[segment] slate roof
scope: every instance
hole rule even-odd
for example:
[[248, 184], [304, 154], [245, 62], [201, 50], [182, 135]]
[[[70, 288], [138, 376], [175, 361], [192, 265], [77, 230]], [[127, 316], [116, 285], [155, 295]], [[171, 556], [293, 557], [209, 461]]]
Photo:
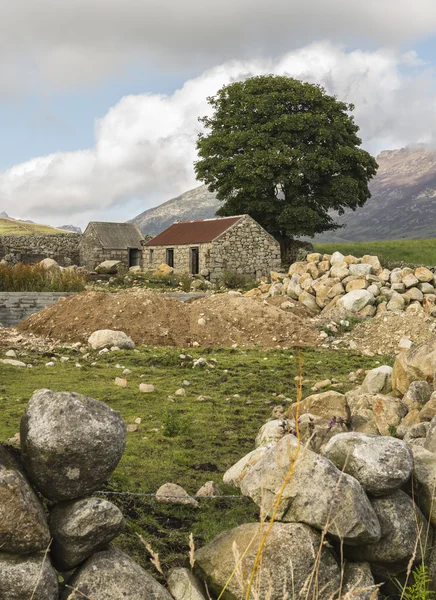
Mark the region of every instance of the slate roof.
[[113, 250], [132, 248], [141, 248], [141, 242], [144, 238], [139, 229], [134, 224], [130, 223], [95, 222], [90, 222], [87, 229], [91, 227], [100, 242], [102, 248], [107, 249], [115, 249]]
[[239, 221], [243, 216], [239, 216], [181, 222], [175, 223], [153, 238], [144, 245], [148, 246], [170, 246], [206, 243], [211, 242]]

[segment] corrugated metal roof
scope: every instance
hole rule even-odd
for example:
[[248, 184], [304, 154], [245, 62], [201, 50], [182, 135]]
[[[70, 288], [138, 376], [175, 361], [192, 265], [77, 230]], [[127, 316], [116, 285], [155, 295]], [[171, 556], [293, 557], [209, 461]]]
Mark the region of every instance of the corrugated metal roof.
[[133, 223], [92, 222], [87, 226], [92, 228], [96, 234], [101, 244], [102, 248], [109, 249], [114, 249], [141, 248], [141, 242], [144, 238], [138, 228]]
[[192, 244], [205, 243], [211, 242], [240, 220], [243, 216], [236, 216], [234, 217], [228, 217], [175, 223], [146, 243], [146, 246], [171, 246]]

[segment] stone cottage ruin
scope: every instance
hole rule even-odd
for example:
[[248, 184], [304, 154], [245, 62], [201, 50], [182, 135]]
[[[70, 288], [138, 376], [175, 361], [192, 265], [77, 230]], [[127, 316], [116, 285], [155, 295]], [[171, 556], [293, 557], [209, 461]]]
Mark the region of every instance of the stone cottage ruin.
[[278, 242], [248, 215], [217, 218], [196, 221], [176, 222], [144, 245], [143, 265], [146, 270], [150, 270], [165, 262], [176, 271], [188, 273], [192, 275], [202, 274], [214, 282], [220, 279], [226, 270], [235, 271], [256, 278], [266, 275], [280, 266], [280, 247]]
[[80, 243], [80, 264], [92, 272], [101, 262], [108, 260], [116, 260], [120, 261], [128, 268], [135, 266], [142, 266], [142, 245], [144, 242], [144, 237], [136, 226], [131, 223], [90, 222], [82, 236]]

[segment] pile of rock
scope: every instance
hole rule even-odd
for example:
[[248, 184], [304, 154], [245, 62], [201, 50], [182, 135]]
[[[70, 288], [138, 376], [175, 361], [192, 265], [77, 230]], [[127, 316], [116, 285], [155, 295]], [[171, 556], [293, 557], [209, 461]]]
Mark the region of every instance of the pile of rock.
[[[75, 393], [40, 390], [33, 395], [27, 406], [21, 422], [21, 458], [17, 458], [0, 445], [0, 598], [6, 600], [77, 600], [85, 598], [96, 600], [108, 600], [153, 598], [157, 600], [170, 600], [171, 596], [157, 581], [124, 553], [109, 543], [123, 531], [124, 523], [123, 515], [117, 507], [104, 499], [91, 497], [92, 493], [101, 487], [114, 470], [125, 449], [126, 427], [119, 414], [103, 403]], [[58, 573], [62, 573], [65, 581], [60, 590]]]
[[[397, 359], [394, 368], [383, 366], [368, 372], [361, 386], [345, 394], [329, 391], [309, 396], [300, 403], [292, 405], [287, 418], [270, 420], [260, 430], [256, 439], [256, 448], [228, 470], [224, 476], [224, 482], [238, 487], [258, 505], [264, 515], [275, 513], [275, 521], [267, 536], [257, 590], [261, 597], [276, 599], [315, 594], [320, 598], [340, 597], [348, 593], [360, 599], [374, 598], [379, 585], [384, 596], [398, 591], [392, 587], [392, 578], [402, 578], [413, 563], [419, 564], [424, 558], [436, 585], [436, 549], [433, 545], [433, 529], [436, 525], [436, 394], [434, 387], [436, 344], [435, 340], [403, 352]], [[228, 583], [225, 599], [243, 598], [260, 543], [268, 525], [250, 523], [225, 532], [196, 553], [196, 570], [213, 594], [218, 592]], [[239, 558], [238, 576], [229, 579]]]
[[372, 316], [383, 311], [423, 311], [436, 317], [436, 275], [426, 267], [394, 269], [391, 271], [382, 267], [377, 256], [366, 255], [360, 258], [335, 252], [331, 255], [315, 253], [309, 254], [306, 262], [297, 262], [291, 265], [287, 274], [271, 273], [272, 284], [263, 283], [254, 291], [249, 291], [250, 296], [264, 293], [270, 296], [283, 295], [300, 302], [312, 310], [318, 312], [322, 310], [327, 311], [333, 308], [343, 308], [346, 312], [367, 316]]

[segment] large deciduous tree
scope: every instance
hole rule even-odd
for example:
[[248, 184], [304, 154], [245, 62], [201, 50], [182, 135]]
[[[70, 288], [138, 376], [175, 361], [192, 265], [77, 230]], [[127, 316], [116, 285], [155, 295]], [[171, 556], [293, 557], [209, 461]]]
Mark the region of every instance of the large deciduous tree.
[[350, 113], [355, 108], [329, 95], [321, 86], [302, 82], [288, 77], [268, 75], [254, 77], [224, 86], [216, 95], [207, 99], [214, 110], [212, 115], [199, 118], [207, 131], [199, 134], [197, 145], [199, 159], [194, 163], [197, 179], [204, 181], [223, 203], [217, 214], [223, 216], [248, 213], [280, 242], [283, 261], [287, 259], [292, 240], [299, 236], [310, 236], [339, 227], [331, 214], [343, 214], [345, 209], [361, 208], [370, 196], [368, 183], [375, 174], [378, 166], [374, 158], [360, 147], [361, 139], [356, 135], [359, 129]]

